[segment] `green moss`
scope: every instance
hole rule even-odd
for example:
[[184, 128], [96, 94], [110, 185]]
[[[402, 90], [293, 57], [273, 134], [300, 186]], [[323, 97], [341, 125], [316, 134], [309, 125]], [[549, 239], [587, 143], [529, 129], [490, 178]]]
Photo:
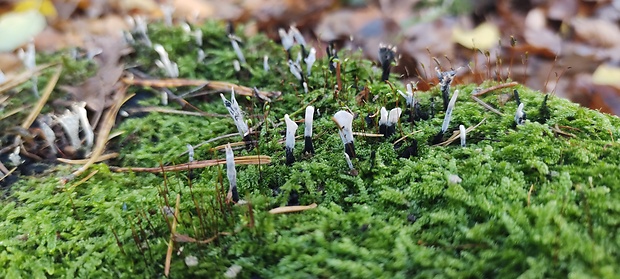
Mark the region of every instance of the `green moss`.
[[[238, 187], [243, 199], [252, 202], [252, 219], [247, 206], [219, 205], [228, 184], [223, 166], [163, 175], [132, 173], [111, 173], [103, 163], [94, 167], [99, 172], [80, 186], [75, 182], [62, 189], [55, 178], [69, 172], [63, 168], [43, 178], [24, 178], [11, 188], [0, 212], [0, 277], [131, 277], [138, 273], [150, 278], [161, 276], [170, 230], [161, 210], [164, 205], [174, 206], [175, 195], [181, 194], [178, 233], [202, 240], [221, 232], [234, 232], [208, 244], [176, 243], [171, 270], [172, 277], [221, 277], [231, 264], [242, 265], [241, 278], [257, 275], [266, 278], [332, 277], [395, 278], [428, 277], [613, 277], [619, 273], [620, 171], [619, 119], [552, 97], [548, 101], [551, 117], [543, 123], [537, 121], [544, 95], [517, 85], [529, 119], [525, 125], [514, 126], [515, 101], [501, 105], [495, 92], [481, 98], [504, 113], [503, 117], [487, 111], [468, 97], [476, 85], [456, 85], [460, 92], [448, 134], [461, 124], [472, 127], [486, 118], [485, 122], [470, 134], [465, 149], [456, 143], [441, 148], [430, 144], [442, 124], [444, 112], [438, 112], [431, 120], [399, 124], [398, 135], [389, 141], [367, 137], [355, 137], [357, 157], [353, 162], [360, 175], [350, 176], [344, 157], [342, 144], [331, 116], [345, 106], [360, 115], [354, 121], [354, 130], [376, 133], [378, 128], [367, 126], [363, 118], [383, 106], [391, 108], [404, 102], [392, 88], [379, 80], [380, 75], [373, 63], [345, 50], [341, 52], [343, 88], [334, 101], [336, 77], [328, 71], [327, 61], [319, 60], [309, 80], [311, 91], [306, 95], [289, 72], [281, 48], [261, 35], [245, 40], [246, 68], [253, 75], [237, 76], [231, 67], [235, 55], [220, 23], [209, 23], [200, 27], [204, 31], [203, 47], [208, 55], [204, 63], [195, 63], [197, 47], [181, 30], [152, 26], [151, 40], [164, 46], [179, 64], [181, 77], [228, 81], [283, 92], [283, 97], [268, 106], [249, 98], [237, 98], [254, 124], [264, 121], [258, 136], [258, 149], [236, 151], [235, 156], [265, 154], [273, 158], [268, 166], [238, 166]], [[125, 133], [110, 145], [122, 154], [113, 164], [123, 166], [151, 166], [186, 162], [185, 146], [237, 131], [231, 119], [151, 113], [143, 117], [124, 119], [116, 129]], [[292, 114], [312, 101], [321, 113], [314, 118], [315, 156], [301, 157], [301, 141], [294, 152], [299, 161], [285, 167], [281, 120], [286, 112], [298, 121], [303, 113]], [[288, 203], [292, 191], [298, 191], [300, 204], [318, 203], [317, 209], [294, 214], [272, 215], [268, 210]], [[150, 75], [162, 76], [150, 61], [157, 58], [156, 52], [139, 45], [131, 59]], [[398, 156], [404, 147], [394, 148], [392, 143], [402, 132], [419, 141], [418, 156], [407, 159]], [[211, 142], [196, 149], [195, 159], [224, 158], [223, 152], [210, 150], [215, 146], [241, 140], [239, 136]], [[204, 111], [227, 114], [218, 97], [189, 100]], [[440, 96], [437, 88], [417, 94], [424, 110], [430, 108], [430, 96]], [[359, 106], [354, 98], [363, 85], [371, 90], [369, 103]], [[187, 267], [182, 259], [192, 254], [200, 260], [197, 266]], [[270, 55], [271, 72], [262, 72], [262, 56]], [[569, 137], [556, 134], [557, 127], [575, 136]], [[451, 175], [459, 175], [461, 183], [448, 182]], [[404, 87], [394, 80], [396, 90]]]

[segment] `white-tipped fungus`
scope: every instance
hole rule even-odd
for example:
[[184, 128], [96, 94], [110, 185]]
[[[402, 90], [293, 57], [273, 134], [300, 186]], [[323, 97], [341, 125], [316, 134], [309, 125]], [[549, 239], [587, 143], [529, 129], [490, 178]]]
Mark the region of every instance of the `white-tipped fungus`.
[[288, 63], [290, 71], [298, 80], [302, 80], [301, 71], [300, 65], [296, 63], [291, 60], [288, 60]]
[[466, 130], [464, 126], [465, 125], [459, 125], [460, 135], [461, 147], [465, 147], [466, 145]]
[[285, 144], [286, 148], [292, 150], [294, 149], [295, 141], [295, 134], [298, 127], [298, 124], [291, 120], [288, 114], [286, 114], [284, 118], [285, 119], [286, 127], [286, 135]]
[[263, 59], [263, 68], [265, 72], [269, 72], [270, 68], [269, 63], [269, 59], [267, 55], [265, 55]]
[[459, 91], [460, 90], [455, 90], [451, 99], [448, 105], [443, 123], [442, 125], [441, 132], [444, 133], [447, 131], [449, 124], [451, 120], [452, 113], [455, 106], [455, 103], [458, 97]]
[[521, 125], [525, 123], [525, 119], [526, 119], [524, 110], [524, 103], [520, 103], [515, 114], [515, 116], [514, 118], [517, 125]]
[[333, 120], [337, 123], [339, 130], [339, 134], [344, 145], [345, 151], [350, 157], [355, 158], [354, 141], [352, 129], [352, 122], [354, 117], [353, 114], [343, 110], [341, 110], [334, 115]]
[[85, 146], [87, 150], [90, 150], [94, 143], [94, 132], [87, 116], [87, 112], [85, 108], [86, 104], [85, 102], [80, 102], [72, 104], [72, 109], [73, 113], [79, 116], [81, 129], [84, 134], [84, 138], [86, 146]]
[[231, 89], [231, 100], [229, 101], [225, 98], [223, 94], [220, 95], [230, 115], [233, 119], [240, 135], [244, 137], [249, 133], [249, 129], [243, 118], [243, 113], [240, 108], [235, 98], [234, 89]]
[[307, 76], [309, 76], [311, 75], [312, 67], [314, 63], [316, 60], [316, 50], [315, 48], [311, 48], [307, 58], [304, 59], [304, 60], [306, 64], [307, 72]]
[[229, 142], [225, 147], [226, 156], [227, 176], [229, 183], [229, 188], [227, 196], [227, 200], [231, 200], [235, 202], [239, 202], [239, 197], [237, 188], [237, 184], [236, 177], [237, 175], [235, 167], [234, 154]]
[[234, 51], [235, 52], [237, 56], [239, 61], [243, 64], [246, 64], [246, 61], [243, 53], [238, 43], [239, 41], [240, 43], [240, 38], [239, 38], [232, 34], [229, 34], [228, 36], [229, 38]]
[[307, 106], [305, 112], [304, 124], [305, 124], [304, 132], [304, 136], [307, 137], [312, 137], [313, 131], [313, 117], [315, 108], [312, 106]]
[[282, 28], [281, 27], [278, 31], [279, 35], [281, 39], [282, 47], [283, 45], [284, 49], [288, 51], [293, 45], [294, 43], [294, 35]]
[[179, 75], [178, 65], [170, 60], [167, 52], [162, 45], [158, 44], [155, 44], [153, 48], [159, 54], [160, 58], [160, 59], [155, 61], [155, 64], [160, 68], [165, 71], [167, 76], [170, 78], [177, 78]]

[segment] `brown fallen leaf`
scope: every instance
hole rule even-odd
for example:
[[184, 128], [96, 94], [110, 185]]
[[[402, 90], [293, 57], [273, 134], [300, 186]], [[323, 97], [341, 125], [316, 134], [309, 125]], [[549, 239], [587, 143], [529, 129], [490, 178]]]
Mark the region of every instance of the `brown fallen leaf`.
[[599, 19], [577, 18], [571, 19], [571, 25], [575, 31], [575, 35], [582, 40], [596, 47], [611, 48], [620, 46], [620, 28], [618, 24], [607, 20]]
[[108, 37], [96, 37], [94, 40], [94, 45], [102, 50], [101, 54], [95, 57], [95, 59], [99, 65], [99, 69], [95, 76], [88, 79], [83, 83], [77, 86], [62, 86], [63, 89], [71, 94], [78, 101], [82, 101], [86, 102], [86, 107], [94, 112], [94, 116], [91, 124], [94, 128], [99, 120], [104, 109], [108, 108], [113, 104], [112, 95], [119, 87], [119, 81], [122, 75], [124, 69], [123, 65], [118, 63], [120, 59], [126, 52], [124, 43], [120, 38]]

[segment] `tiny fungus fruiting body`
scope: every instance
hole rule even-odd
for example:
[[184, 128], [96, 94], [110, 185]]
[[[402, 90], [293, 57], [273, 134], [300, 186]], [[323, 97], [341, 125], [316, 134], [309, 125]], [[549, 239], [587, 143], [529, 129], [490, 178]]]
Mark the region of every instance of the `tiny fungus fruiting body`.
[[339, 134], [344, 145], [345, 152], [349, 155], [350, 158], [355, 158], [356, 156], [355, 154], [354, 141], [352, 129], [352, 122], [354, 117], [352, 113], [342, 110], [336, 113], [333, 117], [333, 121], [338, 125], [339, 130]]
[[402, 112], [402, 108], [395, 108], [389, 111], [387, 126], [386, 130], [385, 137], [389, 137], [391, 136], [395, 133], [396, 129], [396, 125], [399, 121]]
[[186, 148], [188, 149], [188, 158], [189, 156], [188, 160], [190, 163], [194, 161], [194, 149], [192, 145], [190, 144], [186, 144]]
[[316, 50], [315, 48], [311, 48], [309, 53], [307, 57], [303, 60], [306, 64], [307, 75], [308, 77], [311, 75], [312, 67], [316, 60]]
[[330, 42], [326, 49], [327, 54], [329, 59], [329, 64], [330, 72], [334, 72], [336, 68], [336, 64], [335, 60], [339, 59], [338, 58], [337, 50], [336, 50], [334, 41]]
[[297, 130], [298, 126], [295, 122], [291, 120], [288, 114], [286, 114], [284, 118], [285, 119], [286, 127], [285, 146], [286, 160], [286, 164], [289, 165], [293, 164], [295, 161], [294, 152], [295, 138], [295, 134]]
[[387, 130], [388, 116], [389, 113], [385, 107], [381, 107], [380, 111], [379, 128], [379, 133], [385, 135]]
[[168, 52], [165, 50], [163, 46], [159, 44], [155, 44], [153, 48], [159, 55], [160, 59], [155, 61], [155, 63], [160, 69], [164, 70], [167, 76], [171, 78], [176, 78], [179, 76], [179, 72], [178, 67], [176, 63], [171, 61], [169, 58]]
[[460, 135], [461, 148], [466, 146], [466, 130], [464, 126], [465, 125], [459, 125]]
[[382, 70], [382, 78], [381, 76], [382, 81], [387, 81], [389, 78], [390, 71], [392, 62], [394, 62], [395, 58], [396, 48], [395, 46], [381, 44], [379, 47], [379, 59], [381, 64]]
[[304, 131], [304, 141], [305, 143], [303, 152], [309, 154], [314, 154], [314, 148], [312, 139], [313, 129], [313, 120], [314, 112], [315, 108], [312, 106], [308, 106], [305, 111], [304, 126], [305, 124]]
[[445, 111], [448, 107], [449, 97], [450, 85], [456, 75], [456, 71], [452, 70], [444, 72], [440, 71], [440, 69], [436, 67], [435, 70], [436, 70], [439, 81], [441, 94], [442, 94], [443, 105]]
[[524, 109], [524, 103], [520, 103], [516, 111], [514, 119], [515, 119], [515, 123], [518, 125], [521, 125], [525, 123], [526, 118], [526, 114], [523, 109]]
[[525, 123], [526, 118], [526, 114], [524, 110], [524, 103], [521, 102], [519, 95], [518, 90], [514, 89], [513, 93], [518, 106], [516, 111], [515, 114], [514, 120], [517, 125], [521, 125]]
[[292, 62], [294, 61], [289, 59], [288, 62], [290, 72], [295, 76], [295, 78], [301, 82], [303, 82], [303, 78], [301, 69], [300, 65], [296, 62]]
[[447, 130], [449, 126], [451, 120], [453, 109], [454, 109], [457, 98], [458, 98], [459, 90], [455, 90], [451, 99], [447, 107], [445, 116], [442, 125], [440, 132], [433, 138], [433, 143], [435, 144], [440, 143], [443, 138], [443, 136]]
[[243, 64], [246, 64], [246, 61], [243, 53], [239, 45], [239, 42], [241, 42], [241, 39], [238, 37], [232, 34], [229, 34], [228, 37], [230, 41], [234, 51], [237, 56], [239, 61]]
[[270, 68], [269, 63], [269, 57], [266, 55], [264, 55], [263, 60], [263, 69], [265, 72], [269, 72]]
[[447, 130], [451, 120], [453, 109], [454, 109], [457, 98], [458, 98], [459, 90], [455, 90], [451, 99], [447, 107], [446, 112], [442, 126], [441, 131], [444, 134]]
[[239, 202], [239, 196], [237, 188], [237, 184], [236, 177], [237, 175], [235, 167], [234, 154], [230, 143], [228, 143], [225, 148], [226, 155], [227, 177], [229, 181], [229, 189], [227, 195], [227, 201], [233, 200], [235, 203]]
[[231, 89], [231, 99], [230, 101], [225, 98], [223, 94], [220, 94], [221, 97], [230, 115], [233, 119], [240, 135], [245, 139], [246, 139], [249, 134], [249, 129], [243, 118], [243, 113], [238, 104], [235, 98], [234, 89]]

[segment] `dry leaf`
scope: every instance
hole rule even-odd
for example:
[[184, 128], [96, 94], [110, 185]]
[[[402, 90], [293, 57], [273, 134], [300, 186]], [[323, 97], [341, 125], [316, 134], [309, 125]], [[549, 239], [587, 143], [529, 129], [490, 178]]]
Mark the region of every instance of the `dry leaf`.
[[63, 89], [72, 94], [77, 101], [85, 101], [87, 107], [95, 112], [95, 116], [92, 122], [95, 127], [103, 110], [108, 107], [113, 103], [112, 96], [122, 75], [124, 67], [119, 61], [124, 52], [125, 46], [121, 38], [107, 37], [99, 37], [94, 40], [94, 44], [103, 51], [101, 54], [95, 57], [99, 67], [97, 74], [90, 78], [80, 85], [76, 86], [62, 86]]
[[599, 19], [574, 18], [571, 22], [571, 25], [574, 29], [576, 36], [592, 45], [606, 48], [610, 48], [620, 46], [620, 27], [615, 23], [610, 21]]
[[492, 48], [498, 44], [500, 36], [500, 33], [498, 27], [492, 23], [487, 21], [487, 22], [481, 24], [472, 30], [464, 30], [458, 26], [455, 26], [452, 31], [452, 37], [454, 41], [469, 49], [473, 49], [475, 48], [483, 50], [488, 50]]
[[620, 89], [620, 67], [615, 67], [610, 65], [602, 64], [597, 68], [593, 74], [592, 79], [593, 84], [600, 85], [606, 85], [613, 86]]

